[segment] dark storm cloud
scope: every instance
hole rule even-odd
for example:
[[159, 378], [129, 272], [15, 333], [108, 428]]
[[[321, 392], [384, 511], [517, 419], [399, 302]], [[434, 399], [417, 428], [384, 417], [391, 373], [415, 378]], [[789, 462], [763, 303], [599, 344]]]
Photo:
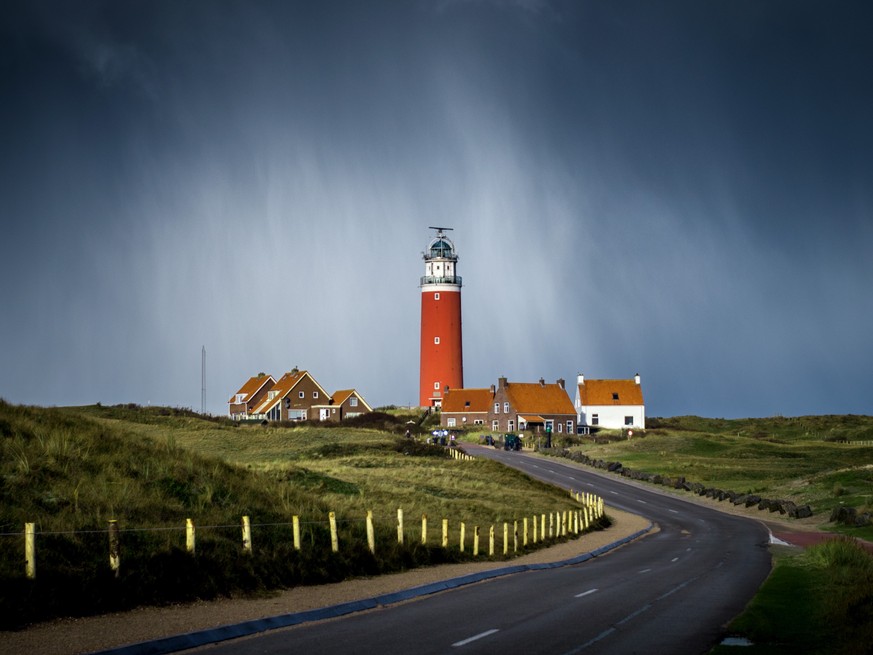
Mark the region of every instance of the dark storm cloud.
[[417, 395], [419, 278], [429, 225], [453, 225], [464, 278], [465, 382], [484, 387], [503, 373], [513, 379], [643, 376], [650, 414], [746, 415], [871, 411], [865, 383], [869, 368], [870, 280], [873, 91], [867, 83], [873, 55], [865, 33], [871, 13], [864, 3], [732, 2], [494, 2], [401, 3], [26, 3], [6, 9], [0, 49], [0, 215], [3, 219], [5, 308], [0, 320], [0, 395], [12, 401], [45, 404], [134, 401], [198, 406], [201, 344], [209, 352], [208, 409], [216, 413], [246, 377], [262, 369], [277, 374], [301, 365], [328, 387], [357, 386], [372, 404], [413, 403]]

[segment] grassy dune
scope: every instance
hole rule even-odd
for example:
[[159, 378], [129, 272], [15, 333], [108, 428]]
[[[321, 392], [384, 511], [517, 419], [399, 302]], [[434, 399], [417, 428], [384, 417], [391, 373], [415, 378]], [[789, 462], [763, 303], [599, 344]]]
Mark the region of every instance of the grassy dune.
[[[575, 506], [565, 493], [489, 461], [460, 462], [447, 457], [445, 449], [414, 442], [384, 429], [308, 426], [286, 427], [240, 426], [223, 419], [205, 419], [185, 410], [131, 407], [35, 408], [0, 403], [0, 629], [54, 616], [84, 614], [151, 604], [263, 592], [282, 587], [335, 580], [471, 558], [471, 528], [499, 524]], [[35, 581], [24, 579], [23, 523], [37, 524], [37, 575]], [[121, 577], [114, 579], [108, 565], [107, 520], [116, 518], [121, 529]], [[197, 528], [197, 556], [185, 552], [185, 519], [192, 518]], [[251, 516], [253, 555], [241, 550], [241, 516]], [[365, 522], [367, 510], [375, 514], [376, 556], [367, 549]], [[335, 511], [339, 528], [340, 553], [331, 553], [328, 518]], [[396, 509], [403, 508], [406, 521], [406, 544], [397, 545]], [[295, 551], [290, 523], [293, 515], [300, 516], [303, 548]], [[450, 519], [450, 549], [440, 548], [441, 518]], [[458, 551], [458, 526], [462, 520], [469, 526], [465, 553]], [[421, 514], [429, 516], [428, 545], [420, 545]], [[400, 433], [406, 422], [397, 418]]]

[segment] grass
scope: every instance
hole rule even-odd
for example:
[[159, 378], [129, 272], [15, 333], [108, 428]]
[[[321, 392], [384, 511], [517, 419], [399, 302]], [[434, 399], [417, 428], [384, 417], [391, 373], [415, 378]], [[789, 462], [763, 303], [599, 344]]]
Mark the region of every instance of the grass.
[[[591, 458], [622, 462], [625, 467], [675, 477], [684, 476], [688, 481], [742, 493], [752, 493], [771, 498], [791, 499], [799, 505], [809, 504], [825, 524], [835, 506], [869, 507], [873, 501], [873, 444], [856, 443], [873, 440], [873, 416], [814, 416], [809, 417], [728, 420], [685, 417], [666, 419], [649, 419], [645, 433], [626, 440], [620, 434], [603, 431], [594, 438], [572, 438], [564, 445], [583, 452]], [[840, 531], [864, 538], [873, 537], [873, 529], [838, 527]]]
[[[336, 580], [470, 558], [472, 529], [574, 506], [566, 493], [489, 461], [460, 462], [447, 457], [445, 449], [403, 438], [408, 416], [374, 415], [352, 427], [239, 425], [223, 419], [203, 419], [190, 411], [130, 406], [43, 409], [0, 403], [0, 629], [56, 616], [88, 614], [131, 607], [242, 594], [260, 594], [284, 587]], [[37, 523], [37, 580], [23, 578], [23, 523]], [[116, 518], [121, 528], [122, 566], [117, 580], [108, 567], [107, 521]], [[242, 551], [240, 522], [243, 515], [251, 516], [253, 554]], [[332, 511], [338, 516], [340, 553], [330, 553], [328, 515]], [[196, 557], [185, 550], [185, 518], [192, 518], [197, 528]], [[365, 516], [373, 511], [377, 545], [375, 557], [366, 546]], [[290, 521], [293, 515], [301, 517], [303, 549], [294, 551]], [[405, 512], [406, 544], [396, 544], [397, 508]], [[449, 518], [452, 548], [440, 548], [441, 518]], [[460, 554], [456, 536], [460, 521], [467, 523], [467, 551]], [[429, 516], [429, 545], [420, 545], [421, 515]]]
[[[813, 547], [800, 554], [778, 553], [775, 558], [775, 568], [745, 612], [728, 627], [729, 634], [747, 638], [753, 645], [744, 649], [743, 653], [758, 654], [830, 653], [844, 655], [868, 653], [873, 639], [873, 555], [851, 540], [835, 539]], [[711, 652], [716, 655], [736, 652], [736, 647], [718, 646]]]

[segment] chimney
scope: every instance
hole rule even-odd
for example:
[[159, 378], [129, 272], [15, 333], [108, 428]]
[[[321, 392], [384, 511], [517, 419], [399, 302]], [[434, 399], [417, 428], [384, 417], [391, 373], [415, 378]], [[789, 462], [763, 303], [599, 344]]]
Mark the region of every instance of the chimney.
[[581, 385], [584, 384], [584, 376], [582, 373], [578, 373], [577, 376], [577, 385]]
[[559, 378], [556, 382], [559, 387], [563, 390], [565, 389], [565, 381], [563, 378]]
[[506, 377], [499, 377], [498, 380], [498, 388], [500, 389], [504, 389], [508, 386]]
[[545, 382], [544, 378], [541, 377], [539, 380], [539, 383], [541, 387], [543, 387], [545, 386]]
[[640, 385], [640, 381], [641, 381], [639, 373], [636, 373], [634, 379], [636, 384], [639, 385]]
[[490, 392], [492, 396], [492, 398], [495, 394], [495, 385], [492, 384], [490, 387]]

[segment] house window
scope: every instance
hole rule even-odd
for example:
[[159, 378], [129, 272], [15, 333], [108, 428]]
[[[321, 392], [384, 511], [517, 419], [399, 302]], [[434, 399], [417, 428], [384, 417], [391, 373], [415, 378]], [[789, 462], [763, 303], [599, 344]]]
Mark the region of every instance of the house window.
[[480, 419], [474, 419], [473, 424], [474, 425], [482, 425], [484, 424], [484, 420]]
[[569, 420], [568, 420], [566, 424], [566, 430], [568, 434], [572, 434], [574, 430], [573, 429], [573, 421]]
[[358, 401], [357, 397], [353, 396], [352, 396], [349, 401], [350, 407], [357, 407], [358, 405]]
[[625, 416], [624, 419], [624, 424], [627, 426], [632, 426], [633, 424], [633, 416]]
[[234, 401], [238, 404], [243, 402], [243, 400], [244, 396], [246, 395], [241, 393], [236, 395], [236, 401]]
[[544, 426], [546, 431], [549, 432], [553, 431], [554, 424], [554, 420], [545, 420], [545, 424]]
[[434, 300], [440, 300], [440, 296], [439, 292], [435, 292], [437, 293], [434, 293]]
[[598, 426], [599, 424], [599, 414], [594, 413], [596, 414], [592, 414], [591, 421], [591, 425], [594, 426]]
[[510, 403], [508, 402], [504, 402], [503, 407], [504, 414], [505, 413], [509, 413], [510, 407]]
[[319, 396], [318, 391], [313, 391], [313, 399], [317, 399]]
[[557, 424], [557, 431], [558, 433], [562, 433], [563, 426], [559, 421]]
[[306, 410], [288, 410], [288, 420], [296, 421], [301, 420], [306, 420]]
[[448, 418], [447, 421], [447, 427], [455, 427], [456, 425], [456, 418]]
[[508, 432], [513, 432], [515, 428], [515, 424], [513, 420], [509, 420], [508, 423]]
[[498, 402], [497, 401], [494, 405], [494, 413], [499, 413], [500, 411], [500, 403]]
[[470, 401], [468, 400], [469, 401], [465, 401], [465, 408], [469, 408], [470, 406]]
[[305, 393], [302, 391], [300, 391], [299, 394], [299, 398], [302, 399], [305, 397]]
[[434, 343], [435, 345], [439, 345], [440, 343], [440, 337], [438, 336], [436, 337], [434, 337]]
[[438, 382], [434, 382], [434, 387], [432, 387], [436, 390], [439, 390], [440, 388], [440, 383]]
[[619, 400], [619, 394], [615, 392], [613, 392], [612, 395], [612, 399], [615, 400]]
[[495, 432], [499, 431], [499, 421], [497, 420], [493, 420], [492, 423], [492, 431]]

